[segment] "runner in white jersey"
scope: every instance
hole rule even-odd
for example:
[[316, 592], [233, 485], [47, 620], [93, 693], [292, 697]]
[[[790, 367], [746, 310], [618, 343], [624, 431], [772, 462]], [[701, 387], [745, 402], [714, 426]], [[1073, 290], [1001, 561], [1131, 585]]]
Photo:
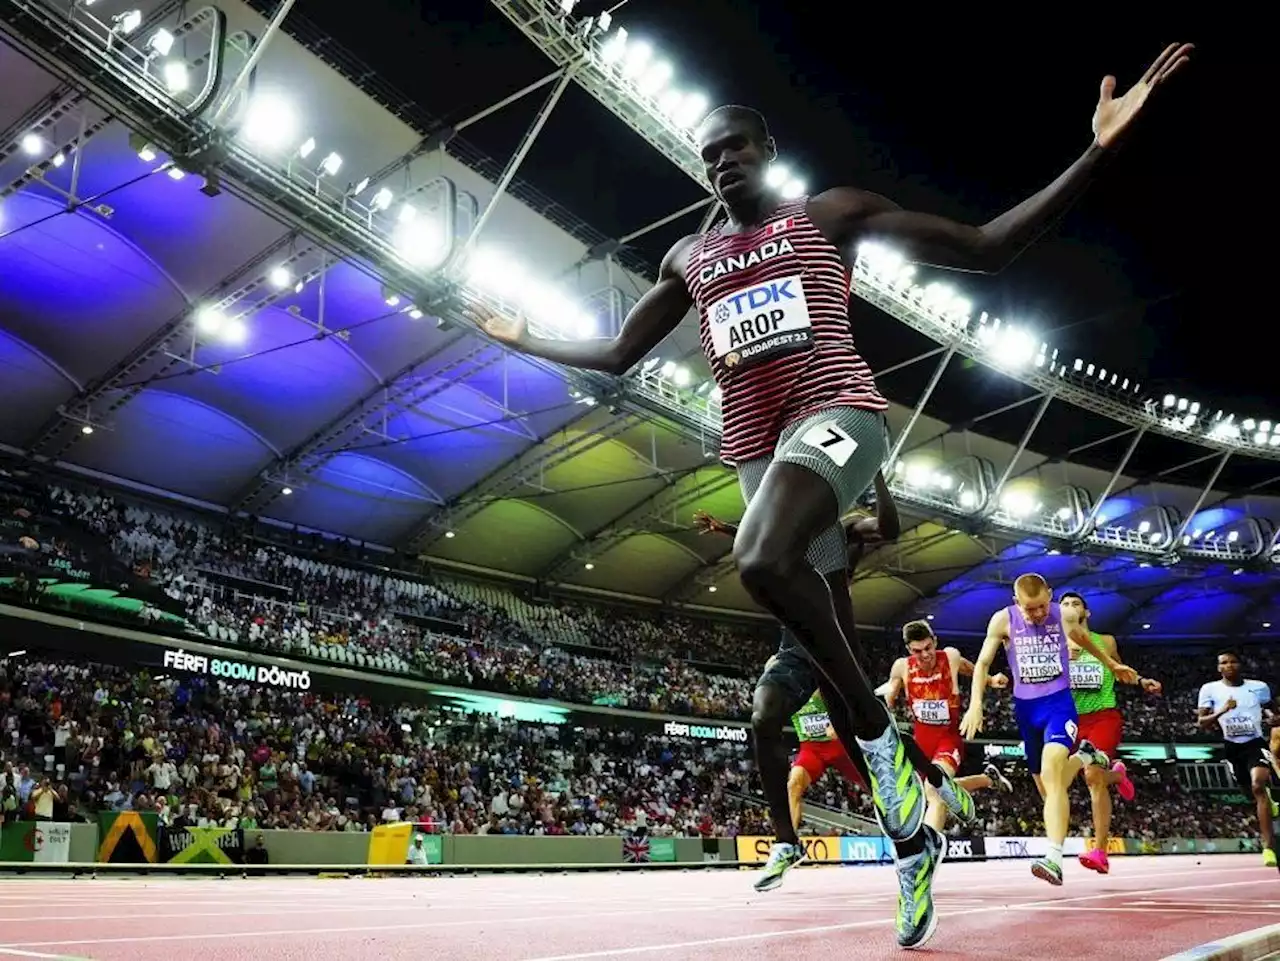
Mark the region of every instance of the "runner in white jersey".
[[[898, 939], [905, 948], [922, 945], [936, 928], [930, 881], [945, 848], [942, 837], [923, 823], [925, 796], [912, 744], [902, 739], [853, 651], [857, 646], [837, 619], [823, 565], [844, 556], [845, 540], [839, 519], [869, 487], [887, 454], [883, 413], [887, 406], [855, 345], [847, 311], [851, 274], [861, 242], [874, 240], [895, 244], [912, 259], [944, 267], [996, 272], [1032, 242], [1081, 195], [1101, 161], [1123, 137], [1153, 91], [1188, 61], [1191, 45], [1173, 44], [1120, 99], [1112, 76], [1104, 79], [1086, 152], [1048, 187], [982, 226], [967, 225], [933, 215], [904, 211], [883, 196], [847, 186], [788, 201], [768, 185], [767, 172], [779, 153], [762, 115], [746, 107], [728, 106], [711, 111], [692, 135], [707, 178], [728, 218], [709, 232], [680, 239], [664, 258], [656, 284], [638, 301], [615, 336], [603, 339], [550, 339], [531, 335], [522, 317], [506, 318], [487, 313], [476, 318], [488, 334], [522, 352], [568, 366], [623, 374], [646, 357], [696, 306], [702, 346], [722, 395], [722, 460], [737, 469], [747, 507], [735, 539], [734, 556], [742, 583], [752, 597], [790, 630], [844, 705], [828, 704], [841, 742], [860, 745], [867, 760], [877, 816], [887, 835], [900, 845]], [[967, 811], [953, 780], [927, 763], [925, 773], [953, 812]]]
[[1240, 790], [1254, 799], [1259, 824], [1264, 861], [1267, 866], [1278, 866], [1273, 820], [1274, 808], [1270, 790], [1273, 774], [1269, 757], [1268, 732], [1275, 720], [1275, 704], [1270, 686], [1263, 681], [1243, 678], [1241, 656], [1230, 649], [1219, 654], [1217, 661], [1220, 679], [1204, 684], [1200, 690], [1198, 704], [1198, 723], [1205, 728], [1219, 727], [1224, 739], [1224, 759], [1230, 766]]

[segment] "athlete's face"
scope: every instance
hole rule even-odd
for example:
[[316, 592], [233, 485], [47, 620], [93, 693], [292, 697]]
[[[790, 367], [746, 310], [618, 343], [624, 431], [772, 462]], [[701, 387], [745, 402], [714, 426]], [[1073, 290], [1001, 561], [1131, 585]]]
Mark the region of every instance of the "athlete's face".
[[1043, 591], [1034, 595], [1015, 594], [1015, 599], [1024, 616], [1029, 623], [1038, 625], [1044, 623], [1048, 616], [1052, 595], [1050, 591]]
[[1220, 676], [1225, 680], [1231, 683], [1237, 682], [1241, 675], [1241, 665], [1239, 659], [1233, 654], [1221, 654], [1218, 658], [1217, 664]]
[[760, 195], [765, 190], [765, 176], [775, 151], [772, 140], [760, 141], [758, 130], [740, 118], [723, 115], [713, 115], [698, 130], [700, 151], [706, 175], [718, 198], [730, 205], [744, 202]]
[[910, 653], [917, 658], [920, 665], [927, 670], [931, 669], [936, 661], [937, 643], [936, 638], [931, 637], [921, 640], [908, 641], [907, 647]]

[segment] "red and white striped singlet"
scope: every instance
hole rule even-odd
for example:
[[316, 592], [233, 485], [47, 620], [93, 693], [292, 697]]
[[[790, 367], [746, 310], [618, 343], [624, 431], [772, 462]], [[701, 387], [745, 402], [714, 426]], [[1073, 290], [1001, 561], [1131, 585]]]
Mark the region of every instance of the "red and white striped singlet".
[[848, 314], [851, 277], [835, 245], [823, 237], [806, 213], [807, 197], [783, 203], [768, 223], [737, 235], [716, 230], [700, 236], [691, 249], [687, 282], [700, 315], [700, 341], [722, 394], [723, 429], [720, 457], [729, 466], [773, 454], [781, 431], [792, 422], [832, 406], [849, 406], [881, 412], [889, 406], [875, 386], [873, 373], [854, 347]]

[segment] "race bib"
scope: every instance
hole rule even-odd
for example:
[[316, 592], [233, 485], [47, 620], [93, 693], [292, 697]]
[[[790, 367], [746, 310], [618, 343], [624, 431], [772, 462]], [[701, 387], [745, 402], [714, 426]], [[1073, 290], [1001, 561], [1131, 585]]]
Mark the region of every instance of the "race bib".
[[805, 736], [811, 738], [818, 738], [825, 737], [830, 726], [829, 716], [825, 714], [810, 714], [800, 717], [802, 731]]
[[1023, 643], [1017, 650], [1017, 671], [1020, 682], [1026, 684], [1037, 684], [1050, 682], [1060, 677], [1063, 673], [1062, 652], [1059, 645], [1051, 642], [1037, 645]]
[[1230, 738], [1247, 738], [1260, 737], [1261, 733], [1255, 724], [1253, 718], [1247, 715], [1227, 714], [1222, 719], [1222, 725], [1225, 735]]
[[712, 344], [712, 365], [721, 370], [744, 369], [791, 353], [810, 348], [812, 341], [812, 328], [800, 274], [741, 289], [708, 306], [707, 318]]
[[933, 725], [944, 725], [950, 723], [950, 709], [948, 700], [917, 700], [912, 703], [915, 719], [921, 723]]
[[1102, 665], [1094, 663], [1071, 662], [1070, 669], [1071, 687], [1076, 690], [1097, 691], [1102, 688], [1104, 679]]

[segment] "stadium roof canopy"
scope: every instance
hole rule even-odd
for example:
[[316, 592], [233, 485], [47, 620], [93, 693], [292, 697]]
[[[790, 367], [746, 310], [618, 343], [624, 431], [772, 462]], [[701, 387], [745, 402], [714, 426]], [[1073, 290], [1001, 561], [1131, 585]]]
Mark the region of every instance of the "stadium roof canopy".
[[[644, 263], [588, 227], [591, 210], [570, 213], [514, 176], [489, 217], [489, 202], [508, 162], [485, 157], [458, 132], [432, 138], [422, 115], [297, 19], [269, 41], [249, 88], [218, 119], [234, 136], [201, 140], [266, 21], [236, 0], [197, 12], [171, 1], [142, 4], [139, 23], [115, 0], [77, 8], [36, 0], [21, 14], [7, 1], [0, 36], [0, 444], [95, 478], [410, 552], [439, 565], [731, 612], [755, 611], [726, 558], [729, 542], [690, 529], [695, 508], [733, 521], [743, 509], [733, 477], [715, 462], [718, 402], [701, 361], [692, 317], [627, 380], [572, 375], [507, 353], [470, 331], [458, 304], [521, 310], [560, 335], [607, 334], [648, 283]], [[905, 324], [920, 332], [918, 354], [879, 362], [899, 455], [890, 468], [909, 530], [860, 569], [854, 594], [861, 621], [883, 625], [928, 612], [943, 629], [975, 632], [1007, 597], [1010, 577], [1029, 568], [1087, 594], [1106, 628], [1156, 637], [1279, 634], [1275, 482], [1280, 474], [1280, 425], [1215, 417], [1183, 398], [1147, 397], [1135, 379], [1067, 359], [918, 276], [908, 284], [891, 252], [871, 252], [857, 272], [854, 318], [862, 326]], [[676, 104], [640, 96], [599, 54], [608, 37], [547, 17], [553, 41], [588, 44], [595, 60], [567, 84], [600, 83], [595, 96], [669, 154], [652, 163], [689, 162]], [[963, 414], [946, 423], [912, 407], [945, 359], [933, 403]], [[683, 199], [653, 208], [653, 220], [694, 205], [678, 223], [692, 230], [710, 207]], [[484, 225], [470, 257], [441, 274], [440, 263], [461, 250], [478, 220]], [[549, 76], [533, 104], [561, 82]], [[215, 97], [202, 107], [206, 73]]]

